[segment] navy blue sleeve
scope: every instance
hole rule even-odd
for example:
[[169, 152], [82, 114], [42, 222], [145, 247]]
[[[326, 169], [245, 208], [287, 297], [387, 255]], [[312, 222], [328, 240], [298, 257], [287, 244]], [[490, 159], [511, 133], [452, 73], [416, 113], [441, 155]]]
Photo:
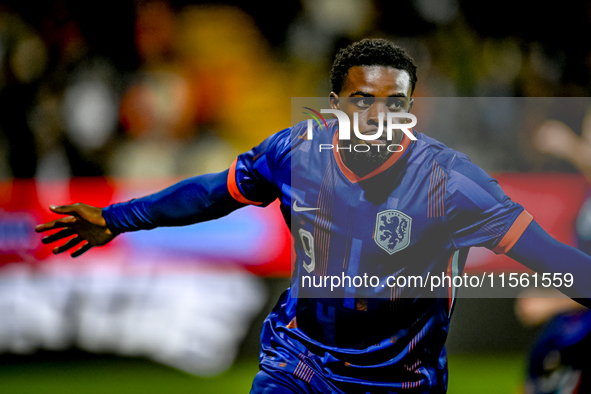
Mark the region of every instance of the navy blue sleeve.
[[290, 178], [290, 173], [278, 173], [278, 168], [288, 159], [291, 145], [291, 128], [287, 128], [267, 138], [260, 144], [249, 151], [241, 154], [231, 166], [228, 181], [228, 188], [232, 196], [239, 202], [259, 206], [266, 206], [273, 202], [280, 194], [280, 184], [285, 183], [286, 179], [281, 178]]
[[562, 277], [569, 272], [573, 277], [573, 283], [572, 287], [563, 286], [558, 288], [560, 291], [584, 305], [589, 307], [591, 303], [591, 285], [591, 256], [558, 241], [553, 238], [534, 221], [532, 221], [507, 255], [517, 261], [540, 274], [547, 273], [560, 273]]
[[109, 229], [115, 233], [145, 229], [150, 229], [162, 226], [182, 226], [218, 218], [246, 205], [235, 200], [228, 191], [227, 182], [229, 169], [220, 173], [203, 175], [186, 179], [159, 192], [126, 202], [111, 205], [103, 209], [103, 215]]
[[433, 170], [443, 174], [439, 177], [446, 181], [445, 216], [453, 242], [458, 249], [466, 247], [479, 246], [487, 247], [497, 253], [505, 253], [514, 243], [532, 219], [520, 204], [513, 202], [504, 192], [496, 180], [492, 178], [479, 167], [470, 162], [467, 158], [458, 157], [455, 161], [453, 169], [449, 172], [449, 180], [446, 179], [447, 175], [435, 165]]
[[222, 217], [239, 208], [249, 204], [262, 206], [266, 206], [275, 200], [279, 194], [274, 172], [279, 163], [283, 162], [288, 155], [290, 146], [290, 129], [285, 129], [271, 136], [248, 152], [241, 154], [234, 162], [229, 169], [220, 173], [204, 175], [187, 179], [157, 193], [141, 198], [109, 206], [103, 209], [103, 215], [110, 230], [116, 233], [166, 226], [179, 226], [192, 224]]

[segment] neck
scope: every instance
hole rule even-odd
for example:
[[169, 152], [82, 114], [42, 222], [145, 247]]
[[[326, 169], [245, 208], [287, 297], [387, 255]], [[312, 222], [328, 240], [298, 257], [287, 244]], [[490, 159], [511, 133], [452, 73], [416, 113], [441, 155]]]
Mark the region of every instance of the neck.
[[[339, 153], [341, 156], [343, 162], [353, 173], [359, 177], [363, 177], [369, 174], [383, 164], [392, 156], [393, 152], [389, 152], [386, 145], [379, 146], [379, 153], [377, 146], [372, 146], [369, 152], [356, 152], [352, 149], [352, 145], [350, 141], [340, 141], [339, 143], [340, 150]], [[401, 130], [396, 130], [394, 134], [392, 144], [400, 144], [403, 139], [404, 135]], [[351, 151], [349, 151], [349, 147], [351, 147]]]

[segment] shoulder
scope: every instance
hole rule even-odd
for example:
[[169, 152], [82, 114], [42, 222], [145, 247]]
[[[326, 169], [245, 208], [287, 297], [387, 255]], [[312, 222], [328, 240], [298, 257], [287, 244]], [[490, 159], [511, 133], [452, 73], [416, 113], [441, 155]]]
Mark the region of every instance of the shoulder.
[[[291, 127], [282, 130], [272, 135], [260, 145], [265, 145], [267, 151], [273, 151], [279, 155], [284, 155], [306, 141], [307, 141], [307, 134], [308, 130], [306, 121], [302, 121]], [[315, 137], [320, 134], [316, 125], [314, 125], [313, 133]]]
[[450, 175], [453, 170], [461, 167], [464, 165], [473, 165], [469, 159], [465, 154], [450, 148], [441, 142], [422, 133], [415, 133], [417, 138], [415, 150], [417, 156], [423, 156], [423, 160], [428, 164], [442, 168], [446, 174]]
[[489, 193], [498, 194], [497, 198], [502, 198], [503, 193], [498, 186], [498, 182], [480, 167], [472, 162], [466, 154], [450, 148], [435, 139], [420, 133], [417, 136], [418, 149], [429, 158], [426, 161], [432, 168], [445, 174], [447, 178], [447, 191], [452, 193], [460, 189], [466, 190], [483, 189]]
[[242, 153], [239, 158], [247, 162], [260, 163], [264, 163], [268, 166], [274, 167], [283, 160], [289, 157], [291, 146], [291, 137], [294, 131], [293, 128], [286, 128], [269, 136], [258, 145], [254, 147], [249, 151]]
[[293, 128], [289, 127], [278, 132], [272, 135], [265, 140], [261, 144], [267, 152], [282, 151], [289, 149], [291, 142], [291, 137], [294, 131]]

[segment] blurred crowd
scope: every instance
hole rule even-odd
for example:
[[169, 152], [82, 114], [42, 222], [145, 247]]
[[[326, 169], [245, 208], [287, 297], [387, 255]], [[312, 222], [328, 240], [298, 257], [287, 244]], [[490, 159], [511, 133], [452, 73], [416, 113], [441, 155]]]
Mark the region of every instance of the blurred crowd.
[[[529, 9], [505, 0], [484, 4], [461, 0], [291, 0], [286, 2], [137, 0], [133, 2], [57, 0], [43, 3], [23, 0], [0, 3], [0, 179], [22, 178], [61, 179], [73, 176], [108, 176], [131, 178], [197, 175], [227, 168], [237, 154], [259, 143], [267, 136], [290, 125], [290, 97], [323, 97], [330, 92], [328, 73], [335, 53], [342, 47], [364, 37], [387, 37], [407, 48], [418, 64], [419, 82], [415, 97], [507, 97], [501, 102], [475, 104], [469, 111], [485, 111], [484, 118], [511, 119], [519, 105], [512, 97], [590, 97], [591, 43], [581, 39], [591, 27], [591, 3], [582, 1], [568, 7]], [[530, 140], [538, 118], [497, 134], [496, 123], [422, 130], [455, 148], [468, 150], [487, 171], [573, 170], [568, 163], [535, 153]], [[578, 101], [574, 105], [566, 104], [574, 120], [573, 132], [580, 134], [580, 123], [589, 103]], [[537, 111], [552, 115], [553, 103]]]

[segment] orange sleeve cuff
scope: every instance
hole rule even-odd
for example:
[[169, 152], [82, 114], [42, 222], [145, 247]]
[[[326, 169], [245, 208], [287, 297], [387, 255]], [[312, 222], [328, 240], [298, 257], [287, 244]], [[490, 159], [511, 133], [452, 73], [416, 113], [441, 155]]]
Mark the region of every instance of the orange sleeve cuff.
[[249, 200], [243, 196], [238, 187], [236, 180], [236, 170], [237, 160], [236, 158], [230, 167], [228, 175], [227, 184], [228, 190], [231, 196], [237, 201], [244, 204], [255, 205], [262, 205], [262, 203]]
[[518, 217], [496, 247], [492, 250], [498, 254], [504, 254], [508, 252], [515, 244], [532, 221], [533, 217], [531, 214], [524, 210]]

